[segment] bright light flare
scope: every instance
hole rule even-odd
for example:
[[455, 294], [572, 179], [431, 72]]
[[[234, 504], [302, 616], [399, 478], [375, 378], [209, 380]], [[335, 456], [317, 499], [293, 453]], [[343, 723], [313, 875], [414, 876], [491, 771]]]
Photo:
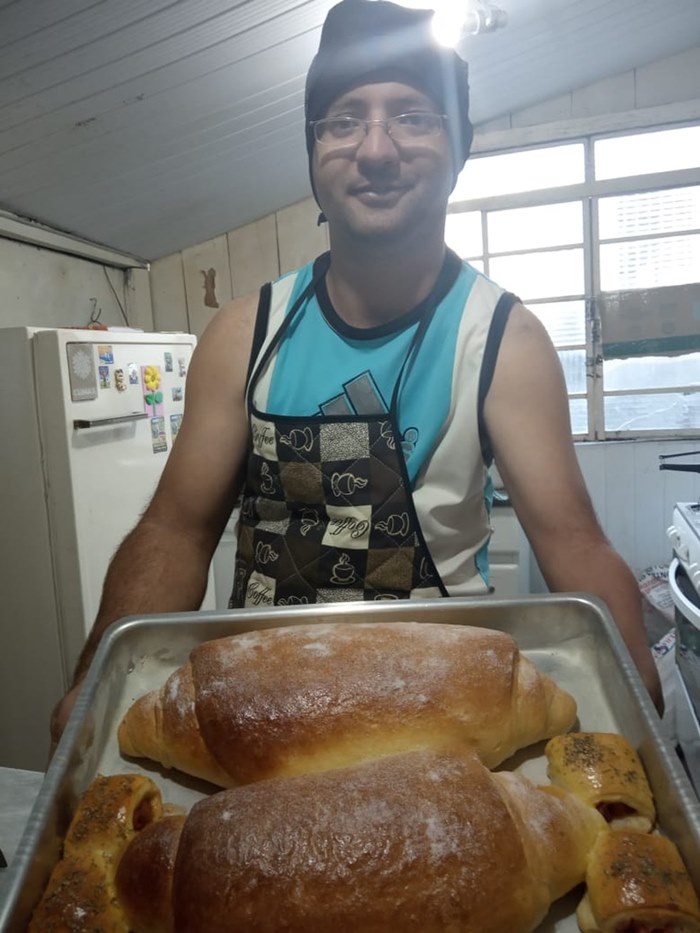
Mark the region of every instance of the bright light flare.
[[434, 14], [432, 26], [435, 39], [442, 45], [448, 47], [454, 47], [460, 39], [464, 28], [468, 13], [468, 0], [435, 0], [431, 4], [423, 0], [399, 0], [401, 5], [413, 9], [434, 9]]
[[477, 0], [437, 0], [429, 4], [422, 0], [400, 0], [401, 5], [414, 9], [432, 9], [434, 13], [432, 25], [433, 33], [437, 42], [444, 46], [454, 48], [466, 34], [475, 35], [487, 32], [493, 32], [505, 26], [508, 18], [505, 11], [490, 3]]

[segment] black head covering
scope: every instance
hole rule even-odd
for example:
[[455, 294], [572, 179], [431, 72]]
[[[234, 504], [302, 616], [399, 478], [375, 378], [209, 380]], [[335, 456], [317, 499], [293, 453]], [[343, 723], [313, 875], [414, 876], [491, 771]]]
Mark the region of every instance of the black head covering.
[[468, 65], [454, 50], [439, 46], [432, 34], [433, 10], [413, 10], [385, 0], [340, 0], [329, 12], [323, 25], [319, 48], [307, 74], [305, 97], [306, 140], [312, 188], [316, 196], [311, 168], [312, 154], [315, 141], [311, 122], [323, 118], [334, 100], [352, 87], [377, 80], [399, 80], [425, 92], [448, 117], [447, 126], [453, 156], [454, 184], [470, 152], [473, 130], [468, 114], [469, 104]]

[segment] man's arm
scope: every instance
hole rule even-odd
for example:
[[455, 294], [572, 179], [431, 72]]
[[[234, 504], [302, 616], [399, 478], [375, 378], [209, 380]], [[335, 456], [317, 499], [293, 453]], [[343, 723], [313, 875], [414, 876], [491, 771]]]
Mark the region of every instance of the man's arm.
[[504, 333], [491, 388], [485, 403], [484, 416], [493, 447], [495, 460], [517, 515], [528, 538], [549, 589], [556, 592], [578, 591], [596, 594], [607, 604], [656, 706], [662, 708], [662, 694], [657, 670], [647, 642], [638, 584], [626, 563], [608, 542], [598, 522], [577, 461], [572, 441], [565, 381], [555, 349], [539, 320], [520, 304], [513, 308]]
[[220, 311], [207, 328], [193, 354], [187, 378], [185, 408], [182, 423], [154, 496], [135, 528], [127, 535], [112, 559], [104, 583], [98, 615], [77, 664], [72, 689], [58, 705], [52, 719], [52, 736], [55, 743], [61, 734], [78, 690], [107, 626], [124, 616], [163, 612], [190, 611], [198, 609], [205, 594], [211, 558], [237, 499], [248, 433], [244, 394], [258, 295], [238, 299]]

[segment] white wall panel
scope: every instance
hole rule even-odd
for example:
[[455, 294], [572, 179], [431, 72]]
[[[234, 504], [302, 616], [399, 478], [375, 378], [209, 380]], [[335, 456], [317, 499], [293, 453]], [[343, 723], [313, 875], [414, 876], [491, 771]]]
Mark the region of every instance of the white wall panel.
[[199, 338], [217, 311], [232, 299], [231, 277], [230, 273], [227, 238], [223, 235], [186, 250], [182, 254], [189, 323], [192, 332]]
[[328, 239], [327, 224], [317, 225], [320, 209], [312, 197], [277, 212], [280, 271], [284, 273], [302, 265], [329, 248]]
[[153, 311], [150, 288], [149, 273], [147, 269], [132, 269], [125, 272], [126, 280], [125, 284], [126, 306], [127, 315], [131, 326], [140, 328], [145, 331], [154, 331]]
[[187, 312], [187, 301], [185, 291], [183, 261], [180, 252], [151, 263], [150, 274], [150, 282], [155, 330], [191, 332]]
[[527, 108], [518, 111], [510, 115], [511, 124], [512, 128], [528, 126], [534, 126], [540, 124], [569, 119], [571, 115], [571, 94], [567, 93], [547, 100]]
[[672, 102], [700, 98], [700, 45], [672, 57], [660, 60], [636, 69], [635, 80], [636, 106], [640, 108], [649, 107]]
[[[93, 306], [101, 324], [124, 326], [125, 321], [116, 298], [109, 285], [102, 265], [12, 240], [0, 238], [0, 327], [17, 326], [84, 326], [88, 324]], [[123, 308], [127, 306], [123, 271], [111, 268], [107, 272]]]
[[633, 71], [628, 71], [575, 90], [571, 96], [571, 116], [576, 118], [608, 113], [615, 110], [620, 111], [633, 110], [635, 106], [635, 75]]
[[280, 273], [276, 215], [272, 214], [228, 234], [228, 245], [233, 293], [234, 297], [245, 295], [256, 290], [264, 283], [278, 277]]

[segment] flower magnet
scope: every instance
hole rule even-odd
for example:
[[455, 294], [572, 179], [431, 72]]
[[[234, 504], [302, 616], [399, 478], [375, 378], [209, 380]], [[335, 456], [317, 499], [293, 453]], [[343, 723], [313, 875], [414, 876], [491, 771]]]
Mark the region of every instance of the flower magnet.
[[141, 367], [142, 382], [145, 390], [144, 397], [144, 410], [153, 417], [157, 417], [163, 415], [163, 394], [160, 388], [161, 384], [161, 374], [160, 367], [151, 365]]

